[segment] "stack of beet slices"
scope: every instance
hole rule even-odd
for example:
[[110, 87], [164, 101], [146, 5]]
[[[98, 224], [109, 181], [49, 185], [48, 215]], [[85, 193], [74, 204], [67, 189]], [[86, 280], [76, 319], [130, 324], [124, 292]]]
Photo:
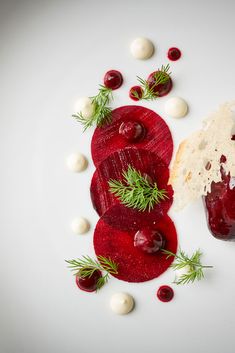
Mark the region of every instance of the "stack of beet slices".
[[[94, 235], [94, 246], [96, 254], [110, 258], [118, 264], [118, 273], [116, 277], [122, 280], [132, 282], [143, 282], [157, 277], [169, 267], [174, 257], [167, 258], [161, 250], [155, 251], [145, 251], [144, 246], [136, 246], [136, 233], [143, 234], [157, 234], [161, 238], [164, 245], [163, 248], [175, 253], [177, 249], [177, 235], [174, 224], [167, 214], [173, 200], [173, 189], [168, 185], [169, 173], [168, 167], [172, 156], [173, 144], [171, 133], [167, 125], [161, 117], [154, 112], [146, 108], [137, 106], [124, 106], [113, 110], [112, 115], [112, 123], [100, 128], [96, 128], [92, 140], [91, 148], [93, 161], [97, 168], [91, 182], [91, 197], [94, 208], [101, 218], [97, 224]], [[124, 206], [109, 190], [109, 179], [123, 181], [123, 171], [127, 170], [129, 165], [137, 170], [143, 175], [147, 176], [152, 183], [156, 182], [159, 189], [165, 189], [167, 193], [167, 198], [154, 206], [151, 211], [140, 211]], [[153, 245], [156, 240], [144, 239], [146, 245], [149, 241]]]

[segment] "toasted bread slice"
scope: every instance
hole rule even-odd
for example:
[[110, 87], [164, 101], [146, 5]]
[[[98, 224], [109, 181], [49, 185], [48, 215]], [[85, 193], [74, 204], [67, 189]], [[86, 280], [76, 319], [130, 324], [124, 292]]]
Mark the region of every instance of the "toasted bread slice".
[[221, 175], [220, 171], [222, 165], [226, 174], [230, 173], [231, 176], [235, 176], [235, 142], [232, 138], [235, 133], [235, 114], [233, 110], [235, 106], [235, 102], [231, 102], [223, 105], [203, 122], [203, 127], [200, 131], [195, 132], [180, 144], [171, 170], [169, 183], [172, 184], [174, 191], [174, 200], [173, 209], [178, 210], [183, 208], [191, 202], [206, 194], [211, 191], [211, 185], [212, 181], [217, 182], [221, 181]]

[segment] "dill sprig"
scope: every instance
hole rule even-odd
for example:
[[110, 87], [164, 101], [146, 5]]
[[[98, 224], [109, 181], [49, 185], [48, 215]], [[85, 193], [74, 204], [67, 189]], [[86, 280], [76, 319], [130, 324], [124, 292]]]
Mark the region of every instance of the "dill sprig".
[[72, 115], [72, 118], [73, 117], [84, 126], [84, 131], [94, 125], [99, 127], [109, 123], [111, 122], [111, 114], [112, 110], [108, 105], [113, 98], [112, 89], [106, 87], [102, 85], [100, 85], [99, 91], [97, 95], [92, 97], [90, 97], [92, 101], [92, 103], [94, 107], [94, 111], [92, 115], [89, 119], [87, 119], [83, 116], [81, 112], [77, 112], [77, 113]]
[[185, 252], [180, 249], [177, 255], [172, 252], [164, 249], [162, 250], [167, 256], [167, 258], [174, 256], [176, 260], [171, 266], [174, 270], [177, 270], [185, 268], [187, 266], [190, 270], [183, 274], [173, 282], [177, 284], [178, 285], [187, 284], [191, 282], [193, 283], [196, 280], [200, 281], [203, 277], [204, 279], [204, 274], [203, 269], [208, 268], [213, 268], [213, 266], [209, 266], [203, 265], [201, 263], [201, 259], [202, 253], [199, 249], [195, 251], [191, 257], [188, 256]]
[[[67, 267], [71, 269], [71, 271], [75, 271], [75, 275], [80, 275], [78, 276], [83, 278], [87, 277], [91, 277], [96, 270], [102, 271], [102, 276], [98, 279], [97, 284], [97, 291], [101, 288], [106, 284], [110, 277], [109, 275], [112, 274], [117, 274], [118, 272], [118, 266], [111, 258], [107, 258], [102, 256], [101, 255], [97, 256], [98, 261], [91, 258], [90, 256], [86, 255], [80, 259], [64, 260], [70, 265]], [[105, 273], [104, 275], [103, 273], [104, 271]]]
[[124, 182], [117, 180], [110, 179], [108, 183], [109, 185], [109, 191], [115, 195], [125, 206], [136, 209], [140, 211], [145, 211], [147, 208], [149, 212], [154, 208], [155, 204], [159, 203], [163, 200], [168, 197], [166, 194], [167, 193], [165, 189], [159, 190], [156, 182], [152, 183], [148, 180], [147, 176], [142, 176], [141, 173], [134, 168], [129, 165], [127, 171], [123, 171]]
[[143, 79], [138, 76], [137, 77], [138, 82], [139, 82], [143, 92], [142, 91], [142, 96], [140, 97], [137, 92], [132, 92], [133, 95], [140, 100], [153, 100], [157, 98], [159, 93], [155, 91], [155, 89], [158, 85], [167, 83], [168, 82], [171, 74], [171, 72], [169, 72], [170, 68], [169, 64], [165, 65], [167, 66], [162, 65], [160, 69], [158, 69], [154, 76], [155, 82], [154, 84], [150, 86], [148, 81]]

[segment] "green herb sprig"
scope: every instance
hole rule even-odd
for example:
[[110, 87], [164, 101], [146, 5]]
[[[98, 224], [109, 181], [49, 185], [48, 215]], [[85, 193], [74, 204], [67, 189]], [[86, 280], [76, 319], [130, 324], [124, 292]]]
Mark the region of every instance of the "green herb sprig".
[[113, 101], [113, 96], [112, 89], [110, 89], [102, 85], [100, 85], [99, 91], [97, 95], [89, 98], [92, 100], [92, 104], [94, 107], [94, 112], [91, 117], [87, 119], [83, 116], [81, 112], [77, 112], [77, 113], [72, 115], [76, 120], [84, 126], [84, 131], [94, 125], [99, 127], [109, 123], [111, 122], [111, 115], [112, 109], [108, 106], [112, 99]]
[[159, 84], [164, 84], [169, 81], [171, 73], [170, 71], [169, 73], [170, 67], [168, 63], [166, 66], [162, 65], [160, 69], [158, 69], [154, 76], [155, 82], [154, 84], [150, 86], [148, 81], [143, 79], [138, 76], [137, 77], [138, 82], [139, 82], [142, 89], [142, 95], [140, 96], [137, 91], [132, 91], [132, 95], [139, 100], [153, 100], [157, 98], [159, 93], [155, 91], [156, 86], [161, 85]]
[[[96, 270], [102, 271], [102, 276], [98, 279], [97, 284], [97, 291], [101, 288], [106, 284], [110, 277], [109, 275], [112, 274], [117, 274], [118, 272], [118, 266], [111, 258], [107, 258], [102, 256], [97, 256], [97, 260], [92, 259], [92, 258], [87, 255], [79, 259], [65, 260], [69, 265], [68, 268], [69, 268], [73, 271], [75, 271], [75, 275], [78, 275], [83, 278], [87, 277], [91, 277]], [[103, 273], [104, 271], [105, 273], [104, 275]]]
[[173, 282], [177, 284], [178, 285], [182, 285], [187, 284], [191, 282], [193, 283], [196, 280], [200, 281], [203, 277], [204, 279], [204, 274], [203, 270], [206, 268], [213, 268], [213, 266], [209, 266], [203, 265], [201, 263], [201, 259], [202, 253], [199, 249], [195, 251], [191, 257], [188, 256], [185, 252], [180, 249], [177, 255], [172, 252], [164, 249], [162, 249], [162, 253], [163, 251], [167, 256], [167, 258], [174, 256], [176, 260], [171, 266], [174, 270], [178, 270], [183, 268], [187, 266], [189, 266], [190, 270], [186, 272], [188, 273], [183, 274]]
[[134, 168], [129, 165], [127, 171], [123, 171], [122, 176], [123, 174], [124, 181], [115, 180], [111, 179], [108, 183], [109, 185], [109, 191], [115, 195], [125, 206], [143, 211], [148, 210], [149, 212], [154, 208], [155, 204], [159, 203], [164, 199], [168, 198], [166, 190], [159, 190], [156, 182], [150, 183], [147, 177], [142, 176], [141, 173]]

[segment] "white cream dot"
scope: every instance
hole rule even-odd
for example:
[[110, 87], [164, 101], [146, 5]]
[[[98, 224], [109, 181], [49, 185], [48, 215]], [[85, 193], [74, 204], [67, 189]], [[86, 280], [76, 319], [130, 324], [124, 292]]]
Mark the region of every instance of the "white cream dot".
[[71, 223], [71, 229], [73, 232], [74, 233], [80, 235], [80, 234], [84, 234], [88, 232], [90, 228], [90, 224], [89, 224], [88, 220], [82, 217], [78, 217], [80, 218], [75, 218]]
[[70, 171], [71, 170], [73, 172], [80, 172], [84, 171], [87, 167], [88, 166], [88, 162], [86, 158], [83, 154], [79, 153], [74, 153], [70, 155], [69, 155], [67, 159], [67, 165]]
[[178, 279], [183, 275], [188, 274], [191, 270], [190, 266], [188, 265], [187, 265], [182, 268], [175, 271], [176, 278]]
[[88, 97], [79, 97], [75, 102], [74, 107], [74, 111], [77, 113], [81, 113], [85, 119], [87, 119], [91, 118], [94, 112], [94, 105], [92, 104], [92, 100]]
[[148, 39], [146, 38], [141, 37], [137, 38], [131, 43], [130, 50], [133, 57], [137, 59], [144, 60], [148, 59], [153, 55], [154, 51], [154, 46], [152, 42]]
[[123, 292], [119, 293], [115, 293], [111, 298], [110, 303], [111, 310], [117, 314], [122, 315], [128, 314], [134, 307], [134, 300], [132, 296], [127, 293], [121, 293]]
[[166, 114], [174, 118], [181, 118], [185, 116], [187, 114], [188, 110], [188, 106], [185, 100], [179, 97], [172, 97], [168, 99], [165, 104], [165, 110]]

